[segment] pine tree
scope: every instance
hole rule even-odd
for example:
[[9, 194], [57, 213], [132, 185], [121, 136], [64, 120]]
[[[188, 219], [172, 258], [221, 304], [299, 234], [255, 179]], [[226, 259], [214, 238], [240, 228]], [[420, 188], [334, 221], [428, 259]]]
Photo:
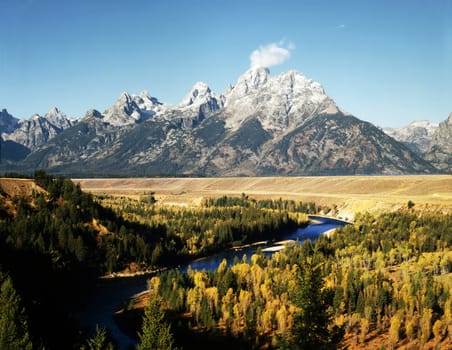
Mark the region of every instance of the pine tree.
[[164, 314], [161, 308], [161, 303], [157, 296], [152, 296], [149, 304], [145, 311], [141, 334], [139, 335], [140, 343], [136, 350], [170, 350], [175, 349], [173, 336], [170, 330], [170, 326], [164, 319]]
[[[5, 277], [1, 283], [0, 288], [0, 349], [5, 350], [31, 350], [32, 348], [25, 311], [21, 305], [21, 299], [14, 288], [10, 277]], [[3, 279], [0, 273], [0, 281]]]
[[107, 332], [105, 328], [101, 328], [98, 326], [96, 326], [96, 333], [93, 338], [88, 339], [87, 341], [87, 345], [82, 346], [80, 350], [112, 350], [115, 348], [113, 344], [109, 339]]
[[[294, 316], [294, 325], [288, 340], [290, 349], [301, 349], [306, 350], [313, 349], [317, 350], [326, 349], [334, 349], [338, 347], [343, 335], [342, 330], [337, 328], [331, 330], [329, 329], [332, 319], [332, 314], [328, 311], [329, 307], [326, 294], [323, 288], [323, 283], [319, 260], [315, 253], [311, 256], [306, 256], [302, 257], [301, 267], [298, 276], [294, 302], [301, 310]], [[305, 243], [303, 248], [304, 254], [308, 254], [310, 243]]]

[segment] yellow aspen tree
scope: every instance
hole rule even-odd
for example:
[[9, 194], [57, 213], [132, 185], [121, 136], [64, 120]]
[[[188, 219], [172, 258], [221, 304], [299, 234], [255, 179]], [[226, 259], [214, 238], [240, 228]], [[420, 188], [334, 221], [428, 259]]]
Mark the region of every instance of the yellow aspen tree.
[[248, 282], [249, 266], [248, 264], [244, 263], [241, 263], [234, 265], [231, 269], [233, 273], [237, 275], [237, 282], [239, 286], [244, 285]]
[[277, 331], [279, 334], [283, 334], [287, 332], [288, 328], [287, 321], [288, 315], [288, 311], [285, 305], [282, 305], [276, 313]]
[[366, 318], [361, 318], [360, 325], [360, 342], [362, 345], [365, 341], [366, 335], [368, 334], [369, 328], [369, 320]]
[[230, 329], [232, 324], [233, 318], [233, 305], [235, 304], [235, 300], [236, 298], [232, 288], [229, 288], [227, 292], [222, 298], [222, 302], [221, 309], [223, 322], [224, 322], [227, 329]]
[[159, 291], [160, 282], [160, 278], [157, 276], [155, 276], [148, 280], [148, 288], [153, 295], [158, 295]]
[[227, 267], [227, 262], [226, 258], [224, 258], [219, 265], [217, 269], [217, 272], [220, 274], [224, 273]]
[[263, 281], [264, 273], [263, 269], [257, 264], [253, 265], [252, 265], [250, 270], [251, 278], [252, 292], [253, 290], [254, 297], [256, 300], [260, 299], [261, 295], [260, 290], [260, 285], [261, 287]]
[[416, 334], [418, 319], [417, 315], [412, 315], [414, 316], [408, 316], [407, 320], [406, 321], [406, 325], [405, 330], [407, 338], [411, 341], [415, 338]]
[[452, 287], [451, 289], [448, 300], [446, 301], [444, 309], [443, 321], [445, 325], [447, 332], [449, 340], [452, 344]]
[[202, 289], [200, 290], [204, 290], [209, 279], [209, 278], [206, 271], [204, 270], [200, 271], [196, 271], [194, 274], [194, 284], [195, 286], [199, 286]]
[[237, 336], [239, 333], [241, 329], [242, 319], [242, 317], [239, 304], [234, 304], [233, 309], [233, 320], [231, 324], [231, 331], [233, 335]]
[[263, 298], [266, 302], [271, 302], [269, 301], [273, 300], [273, 295], [271, 287], [271, 281], [268, 279], [266, 279], [264, 283], [265, 284], [262, 284], [260, 288], [261, 294]]
[[196, 286], [195, 287], [188, 290], [187, 295], [187, 305], [189, 309], [189, 310], [193, 315], [197, 323], [199, 322], [200, 311], [201, 307], [202, 296], [203, 296], [201, 288], [202, 287]]
[[391, 348], [394, 349], [396, 345], [399, 340], [399, 334], [401, 325], [401, 321], [399, 316], [396, 313], [393, 317], [392, 315], [389, 331], [389, 340]]
[[260, 315], [258, 324], [259, 326], [259, 330], [262, 334], [269, 333], [272, 331], [273, 327], [274, 314], [272, 309], [266, 308], [265, 308], [261, 315]]
[[438, 346], [441, 341], [443, 337], [444, 329], [445, 328], [443, 322], [439, 319], [435, 321], [435, 322], [432, 329], [433, 331], [435, 342], [435, 346]]
[[431, 325], [432, 313], [432, 309], [428, 308], [424, 308], [423, 313], [420, 320], [420, 340], [422, 347], [429, 340], [431, 333]]
[[253, 254], [250, 259], [250, 265], [253, 266], [257, 264], [260, 260], [260, 256], [257, 254]]
[[243, 325], [247, 328], [248, 323], [252, 321], [251, 320], [247, 320], [247, 316], [248, 310], [251, 305], [252, 298], [251, 293], [251, 292], [241, 289], [239, 295], [239, 304], [240, 314], [243, 319]]
[[214, 286], [215, 287], [210, 287], [205, 289], [204, 293], [210, 309], [211, 309], [212, 312], [216, 312], [218, 309], [219, 296], [218, 292], [218, 288]]

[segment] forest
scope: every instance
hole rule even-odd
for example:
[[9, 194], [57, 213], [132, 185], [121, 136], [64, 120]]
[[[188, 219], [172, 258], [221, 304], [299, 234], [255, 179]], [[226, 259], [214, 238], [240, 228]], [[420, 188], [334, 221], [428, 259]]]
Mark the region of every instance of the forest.
[[[438, 348], [449, 348], [452, 337], [452, 265], [451, 236], [452, 219], [449, 215], [433, 214], [417, 215], [408, 211], [375, 216], [367, 214], [358, 215], [355, 224], [346, 226], [330, 237], [322, 236], [313, 243], [307, 241], [302, 245], [276, 252], [270, 260], [262, 254], [253, 255], [250, 262], [240, 261], [228, 269], [225, 260], [215, 272], [189, 271], [185, 274], [173, 269], [152, 278], [148, 284], [152, 294], [158, 295], [165, 310], [182, 315], [190, 315], [190, 327], [207, 332], [216, 332], [240, 339], [250, 348], [270, 347], [296, 349], [329, 349], [341, 347], [345, 333], [353, 346], [366, 347], [367, 341], [379, 335], [386, 335], [388, 348], [412, 342], [416, 348], [422, 348], [430, 339]], [[179, 332], [176, 321], [175, 333]]]
[[[410, 343], [420, 347], [429, 343], [441, 349], [452, 341], [452, 216], [438, 213], [419, 213], [411, 208], [376, 216], [365, 213], [356, 215], [354, 224], [337, 230], [335, 234], [280, 251], [269, 258], [258, 252], [248, 261], [240, 258], [230, 268], [223, 262], [216, 271], [189, 271], [185, 274], [173, 268], [154, 275], [149, 281], [151, 299], [144, 312], [139, 314], [135, 329], [139, 335], [140, 348], [194, 348], [212, 344], [235, 345], [241, 348], [331, 349], [344, 347], [344, 342], [362, 347], [376, 337], [384, 334], [388, 348]], [[315, 205], [288, 200], [256, 200], [245, 195], [207, 199], [197, 208], [160, 206], [150, 191], [137, 198], [89, 195], [70, 180], [36, 171], [33, 179], [43, 190], [33, 192], [30, 197], [9, 197], [0, 190], [0, 306], [0, 349], [98, 349], [115, 347], [106, 329], [98, 329], [94, 336], [80, 328], [74, 314], [98, 277], [122, 271], [147, 271], [170, 267], [237, 245], [275, 238], [308, 222], [307, 214], [329, 210]]]

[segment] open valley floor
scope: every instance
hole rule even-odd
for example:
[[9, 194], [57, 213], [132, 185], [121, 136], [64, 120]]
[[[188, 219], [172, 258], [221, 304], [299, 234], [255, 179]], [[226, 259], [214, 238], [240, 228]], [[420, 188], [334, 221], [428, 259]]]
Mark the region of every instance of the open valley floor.
[[278, 198], [298, 200], [305, 202], [312, 201], [319, 205], [323, 205], [331, 207], [337, 206], [337, 216], [352, 220], [354, 213], [366, 211], [374, 212], [391, 211], [407, 206], [409, 201], [415, 204], [414, 209], [420, 210], [448, 212], [452, 212], [452, 175], [437, 175], [435, 176], [354, 176], [278, 177], [200, 178], [127, 178], [105, 179], [74, 179], [74, 182], [79, 183], [83, 190], [97, 194], [123, 195], [137, 197], [150, 191], [154, 192], [157, 200], [162, 204], [168, 204], [189, 206], [198, 205], [205, 198], [224, 196], [239, 196], [243, 193], [257, 199], [266, 198]]

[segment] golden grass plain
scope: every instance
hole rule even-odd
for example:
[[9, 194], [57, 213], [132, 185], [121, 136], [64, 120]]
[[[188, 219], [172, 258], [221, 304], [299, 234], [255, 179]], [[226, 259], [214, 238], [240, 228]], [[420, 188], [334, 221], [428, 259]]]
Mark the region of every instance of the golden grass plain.
[[414, 175], [412, 176], [348, 176], [288, 177], [242, 177], [220, 178], [130, 178], [92, 179], [73, 179], [74, 183], [79, 183], [83, 190], [96, 194], [104, 194], [137, 197], [146, 192], [153, 191], [159, 204], [170, 205], [197, 206], [206, 198], [224, 196], [239, 196], [243, 193], [253, 198], [260, 199], [290, 199], [306, 202], [312, 201], [319, 205], [332, 207], [336, 205], [341, 217], [351, 219], [355, 213], [365, 211], [376, 212], [397, 210], [407, 206], [408, 201], [412, 201], [415, 205], [414, 209], [418, 210], [439, 211], [447, 213], [452, 213], [452, 175]]

